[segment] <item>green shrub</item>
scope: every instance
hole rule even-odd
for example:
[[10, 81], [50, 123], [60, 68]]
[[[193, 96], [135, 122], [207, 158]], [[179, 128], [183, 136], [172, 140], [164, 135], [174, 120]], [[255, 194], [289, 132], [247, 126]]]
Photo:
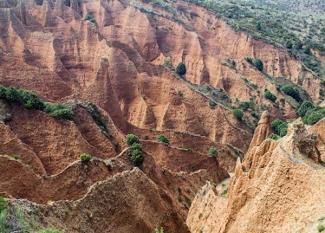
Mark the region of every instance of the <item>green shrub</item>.
[[135, 143], [139, 143], [140, 142], [139, 137], [133, 134], [127, 134], [126, 137], [126, 141], [127, 145], [131, 146], [132, 145]]
[[57, 119], [70, 120], [72, 120], [74, 116], [74, 113], [72, 109], [71, 108], [59, 103], [45, 103], [45, 112], [46, 112], [51, 116]]
[[232, 112], [235, 117], [239, 120], [242, 121], [243, 119], [244, 114], [243, 114], [242, 110], [238, 109], [234, 109]]
[[304, 117], [306, 113], [310, 110], [314, 109], [316, 107], [313, 105], [314, 104], [308, 101], [304, 101], [299, 107], [297, 111], [297, 113], [300, 117]]
[[181, 76], [185, 75], [186, 73], [186, 67], [184, 63], [179, 63], [176, 68], [176, 73]]
[[325, 230], [325, 226], [320, 224], [320, 225], [317, 226], [317, 229], [319, 233], [324, 231]]
[[217, 149], [214, 147], [210, 147], [208, 151], [208, 156], [211, 157], [217, 157], [218, 153]]
[[142, 150], [142, 147], [140, 143], [133, 143], [130, 148], [132, 149], [130, 150]]
[[264, 66], [262, 61], [259, 59], [255, 59], [254, 64], [254, 65], [259, 71], [263, 71], [264, 70]]
[[5, 199], [5, 198], [0, 196], [0, 213], [6, 209], [8, 205], [8, 203]]
[[126, 142], [130, 147], [128, 153], [129, 158], [132, 163], [136, 166], [139, 166], [143, 163], [144, 159], [142, 147], [139, 139], [136, 135], [132, 134], [128, 134], [126, 137]]
[[82, 153], [80, 156], [80, 158], [81, 162], [86, 163], [90, 161], [92, 156], [90, 154], [86, 153]]
[[6, 100], [11, 103], [14, 103], [22, 105], [26, 108], [31, 109], [39, 110], [43, 110], [45, 106], [43, 102], [38, 96], [31, 92], [26, 90], [13, 88], [14, 87], [8, 87], [0, 86], [0, 98], [2, 98]]
[[261, 59], [256, 58], [256, 59], [250, 57], [246, 57], [245, 60], [249, 63], [254, 66], [260, 71], [262, 72], [264, 69], [264, 65]]
[[315, 108], [308, 111], [307, 112], [304, 117], [303, 120], [304, 123], [309, 125], [313, 125], [315, 124], [323, 118], [325, 117], [325, 108]]
[[13, 103], [21, 105], [28, 109], [30, 109], [44, 111], [50, 115], [51, 116], [59, 119], [72, 120], [74, 115], [74, 113], [72, 109], [62, 104], [50, 103], [44, 103], [38, 96], [31, 92], [26, 90], [13, 88], [11, 87], [5, 87], [0, 85], [0, 98], [4, 99], [10, 103]]
[[275, 133], [281, 137], [285, 136], [287, 134], [288, 124], [288, 123], [279, 119], [276, 119], [272, 121], [271, 126], [271, 127]]
[[89, 14], [87, 14], [84, 19], [85, 20], [90, 22], [94, 24], [96, 24], [96, 21], [93, 15]]
[[290, 84], [286, 84], [282, 86], [281, 85], [280, 89], [283, 93], [289, 96], [290, 96], [298, 102], [302, 101], [301, 100], [300, 96], [299, 91], [297, 88]]
[[271, 134], [268, 138], [269, 138], [276, 141], [277, 139], [278, 141], [281, 137], [279, 135], [275, 134]]
[[60, 233], [60, 231], [56, 229], [52, 228], [45, 228], [47, 229], [43, 229], [36, 232], [37, 233]]
[[249, 109], [250, 107], [251, 109], [251, 102], [247, 101], [243, 101], [245, 102], [240, 102], [239, 107], [240, 109], [244, 110], [244, 111]]
[[131, 149], [130, 158], [130, 159], [133, 163], [135, 166], [139, 166], [143, 163], [144, 159], [143, 153], [142, 149]]
[[157, 227], [156, 229], [155, 227], [155, 232], [153, 233], [165, 233], [164, 228], [162, 227]]
[[264, 97], [269, 100], [273, 102], [274, 102], [278, 99], [277, 98], [274, 94], [269, 91], [270, 90], [265, 89], [264, 93]]
[[160, 135], [157, 137], [157, 141], [160, 142], [167, 144], [171, 143], [170, 142], [169, 139], [165, 136], [164, 135]]
[[60, 109], [56, 111], [49, 114], [51, 116], [57, 119], [68, 120], [72, 120], [74, 116], [74, 114], [72, 110], [67, 108], [68, 109]]

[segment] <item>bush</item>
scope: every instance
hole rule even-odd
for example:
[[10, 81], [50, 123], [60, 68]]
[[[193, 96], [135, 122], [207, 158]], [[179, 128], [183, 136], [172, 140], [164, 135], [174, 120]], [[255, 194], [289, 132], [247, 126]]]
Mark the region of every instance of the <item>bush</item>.
[[259, 71], [263, 71], [264, 70], [264, 66], [262, 61], [259, 59], [255, 59], [254, 61], [254, 65]]
[[94, 24], [96, 24], [96, 21], [93, 15], [88, 14], [88, 15], [85, 16], [84, 20], [88, 21]]
[[270, 90], [265, 89], [264, 93], [264, 97], [269, 100], [273, 102], [274, 102], [278, 99], [277, 98], [274, 94], [269, 91]]
[[157, 138], [157, 141], [160, 142], [167, 144], [169, 144], [170, 143], [168, 138], [167, 137], [163, 135], [159, 135]]
[[49, 114], [51, 116], [57, 119], [68, 120], [73, 120], [74, 114], [72, 110], [70, 109], [60, 109], [56, 111]]
[[325, 227], [324, 226], [320, 224], [320, 225], [317, 226], [317, 229], [319, 233], [324, 231], [325, 229]]
[[286, 85], [281, 86], [280, 89], [283, 93], [289, 96], [290, 96], [298, 102], [302, 101], [301, 100], [300, 96], [299, 91], [297, 88], [290, 84], [286, 84]]
[[133, 163], [135, 166], [139, 166], [143, 163], [144, 159], [143, 153], [142, 149], [132, 149], [131, 147], [130, 159]]
[[315, 108], [308, 111], [307, 112], [304, 117], [303, 120], [304, 123], [309, 125], [313, 125], [315, 124], [323, 118], [325, 117], [325, 108]]
[[90, 161], [92, 156], [90, 154], [86, 153], [82, 153], [80, 156], [80, 158], [81, 162], [86, 163]]
[[243, 119], [244, 114], [243, 114], [242, 110], [238, 109], [234, 109], [232, 112], [235, 117], [239, 120], [242, 121]]
[[127, 145], [131, 146], [136, 143], [139, 143], [140, 141], [138, 137], [139, 136], [137, 136], [133, 134], [127, 134], [126, 137], [126, 141]]
[[156, 229], [155, 227], [155, 232], [153, 233], [165, 233], [164, 228], [162, 227], [157, 227]]
[[275, 134], [271, 134], [268, 138], [269, 138], [276, 141], [277, 139], [278, 141], [281, 137], [279, 135]]
[[310, 110], [314, 109], [316, 107], [313, 105], [314, 104], [308, 101], [304, 101], [299, 107], [297, 111], [297, 113], [300, 117], [304, 117], [306, 113]]
[[208, 156], [211, 157], [217, 157], [218, 153], [217, 149], [214, 147], [210, 147], [208, 151]]
[[260, 71], [262, 72], [264, 69], [264, 65], [261, 59], [256, 58], [256, 59], [250, 57], [246, 57], [245, 60], [249, 63], [254, 66]]
[[240, 109], [244, 110], [244, 111], [249, 109], [250, 107], [251, 109], [251, 102], [245, 101], [244, 102], [240, 102], [239, 107]]
[[179, 63], [176, 68], [176, 73], [181, 76], [185, 75], [186, 73], [186, 67], [184, 63]]
[[271, 126], [271, 127], [275, 133], [281, 137], [285, 136], [287, 134], [288, 124], [288, 123], [279, 119], [276, 119], [272, 121]]
[[57, 119], [70, 120], [72, 120], [74, 116], [74, 113], [72, 109], [71, 108], [59, 103], [45, 103], [45, 112], [46, 112], [51, 116]]
[[0, 213], [6, 209], [8, 205], [8, 203], [5, 199], [5, 198], [0, 196]]
[[36, 95], [26, 90], [13, 88], [11, 87], [8, 88], [3, 86], [0, 86], [0, 98], [2, 98], [6, 100], [11, 103], [22, 104], [25, 108], [38, 110], [42, 110], [46, 107], [45, 106], [42, 100]]

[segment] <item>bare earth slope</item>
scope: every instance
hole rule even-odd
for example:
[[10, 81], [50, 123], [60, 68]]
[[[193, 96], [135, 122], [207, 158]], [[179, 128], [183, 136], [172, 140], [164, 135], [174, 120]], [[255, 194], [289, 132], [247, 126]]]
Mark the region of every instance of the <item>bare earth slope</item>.
[[[234, 169], [237, 158], [254, 149], [249, 144], [253, 136], [254, 125], [263, 110], [267, 109], [275, 116], [287, 119], [296, 118], [295, 108], [298, 103], [277, 89], [276, 82], [297, 84], [305, 99], [319, 103], [320, 80], [304, 68], [300, 63], [282, 50], [251, 38], [247, 34], [235, 31], [220, 19], [200, 7], [179, 1], [162, 5], [144, 1], [104, 0], [0, 0], [0, 84], [7, 87], [23, 88], [34, 92], [45, 101], [63, 102], [73, 106], [75, 115], [72, 121], [58, 120], [41, 111], [31, 110], [0, 100], [0, 116], [11, 116], [0, 124], [0, 169], [0, 195], [13, 199], [10, 208], [22, 210], [33, 231], [46, 226], [53, 226], [65, 232], [153, 232], [155, 227], [163, 226], [167, 233], [190, 232], [185, 222], [188, 211], [197, 192], [207, 181], [218, 184]], [[130, 132], [137, 134], [144, 149], [145, 158], [143, 166], [135, 169], [127, 156], [127, 146], [124, 141], [125, 135]], [[238, 120], [231, 111], [243, 101], [251, 101], [255, 107], [244, 112], [244, 120]], [[246, 61], [245, 57], [258, 57], [264, 62], [264, 72], [260, 71]], [[187, 73], [183, 78], [175, 74], [174, 69], [179, 62], [185, 62]], [[269, 89], [279, 99], [274, 103], [263, 97], [264, 89]], [[90, 153], [93, 158], [87, 165], [79, 161], [80, 153]], [[210, 147], [217, 147], [218, 159], [208, 157], [207, 152]], [[23, 224], [12, 221], [10, 231], [25, 230]], [[170, 141], [169, 145], [157, 142], [157, 135], [166, 135]], [[85, 106], [89, 101], [98, 106], [98, 112], [89, 111]], [[263, 133], [252, 141], [261, 143], [268, 133]], [[227, 220], [223, 229], [230, 229], [233, 220]], [[99, 114], [102, 121], [95, 121]], [[325, 151], [321, 143], [319, 151]]]
[[[325, 121], [323, 120], [307, 131], [299, 121], [293, 122], [287, 136], [277, 142], [269, 139], [253, 143], [251, 149], [247, 153], [243, 163], [238, 161], [229, 189], [227, 199], [219, 195], [211, 185], [206, 185], [196, 197], [190, 209], [187, 221], [191, 232], [271, 232], [318, 232], [318, 227], [323, 224], [325, 210], [324, 206], [325, 168], [321, 163], [314, 161], [325, 155], [321, 149], [325, 146], [322, 138], [325, 132], [318, 130], [324, 127]], [[256, 132], [256, 136], [265, 134], [268, 126], [267, 119], [263, 119]]]

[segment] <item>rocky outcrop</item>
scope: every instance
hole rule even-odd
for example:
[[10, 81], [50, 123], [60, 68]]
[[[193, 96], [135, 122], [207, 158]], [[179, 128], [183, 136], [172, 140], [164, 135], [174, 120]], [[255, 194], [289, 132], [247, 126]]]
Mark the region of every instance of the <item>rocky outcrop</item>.
[[[188, 226], [192, 232], [257, 232], [316, 232], [324, 213], [324, 201], [325, 168], [317, 158], [324, 155], [316, 148], [325, 144], [321, 139], [325, 131], [318, 131], [324, 121], [309, 130], [313, 134], [307, 133], [304, 125], [298, 120], [290, 125], [288, 135], [278, 141], [267, 139], [261, 143], [253, 145], [242, 163], [238, 161], [236, 166], [235, 173], [230, 184], [227, 198], [218, 196], [218, 193], [212, 192], [215, 188], [207, 185], [196, 197], [191, 207], [187, 221]], [[209, 214], [203, 212], [207, 209], [202, 207], [202, 203], [209, 203]], [[257, 128], [256, 135], [262, 132]], [[202, 213], [204, 218], [197, 218]]]

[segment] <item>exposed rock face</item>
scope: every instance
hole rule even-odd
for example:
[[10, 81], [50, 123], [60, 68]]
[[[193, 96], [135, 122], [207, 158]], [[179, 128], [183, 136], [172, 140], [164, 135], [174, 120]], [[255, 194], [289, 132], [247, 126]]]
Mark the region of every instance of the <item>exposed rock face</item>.
[[[189, 232], [184, 223], [191, 203], [196, 193], [206, 182], [218, 183], [228, 177], [228, 172], [234, 169], [238, 157], [249, 149], [243, 164], [237, 163], [235, 175], [229, 194], [230, 203], [226, 209], [224, 198], [220, 202], [214, 191], [207, 191], [206, 201], [220, 206], [228, 214], [218, 213], [219, 208], [213, 209], [215, 216], [226, 219], [220, 230], [236, 232], [236, 221], [233, 216], [246, 206], [246, 201], [259, 193], [259, 186], [246, 192], [246, 185], [258, 175], [271, 184], [273, 175], [264, 178], [263, 171], [268, 168], [276, 173], [278, 164], [270, 165], [279, 146], [277, 142], [264, 141], [270, 131], [268, 114], [263, 114], [250, 146], [252, 135], [253, 110], [245, 112], [245, 121], [240, 121], [234, 117], [229, 106], [238, 107], [240, 101], [253, 101], [259, 114], [265, 108], [278, 117], [295, 118], [295, 102], [276, 89], [275, 81], [293, 82], [307, 91], [306, 98], [318, 102], [320, 86], [317, 78], [303, 68], [300, 63], [282, 50], [253, 39], [244, 33], [235, 31], [221, 20], [200, 7], [179, 1], [170, 3], [170, 7], [163, 7], [147, 1], [102, 0], [0, 0], [0, 85], [29, 89], [47, 101], [66, 102], [76, 105], [74, 121], [56, 120], [43, 112], [25, 109], [12, 103], [0, 103], [0, 168], [0, 195], [12, 198], [23, 198], [29, 201], [19, 202], [26, 214], [33, 215], [40, 227], [52, 225], [67, 232], [153, 232], [155, 227], [162, 225], [167, 232]], [[298, 145], [289, 145], [316, 161], [325, 161], [322, 131], [324, 127], [318, 123], [317, 129], [321, 136], [308, 138], [301, 136]], [[140, 170], [135, 170], [126, 155], [125, 135], [130, 132], [139, 135], [146, 159]], [[97, 105], [108, 132], [103, 129], [86, 109], [77, 104], [89, 101]], [[263, 73], [245, 61], [245, 57], [256, 57], [262, 59], [265, 69]], [[180, 62], [184, 62], [188, 73], [182, 78], [174, 74], [173, 69]], [[278, 97], [278, 103], [273, 103], [262, 96], [266, 88]], [[89, 153], [94, 157], [87, 165], [79, 161], [79, 155], [84, 152]], [[194, 219], [190, 229], [200, 229], [201, 220], [194, 220], [195, 201], [189, 219]], [[156, 137], [161, 134], [166, 135], [171, 141], [170, 146], [158, 143]], [[209, 158], [206, 153], [210, 147], [216, 147], [219, 153], [217, 158]], [[304, 172], [319, 178], [311, 170]], [[212, 229], [214, 224], [205, 224]], [[237, 199], [237, 193], [244, 197]]]
[[129, 232], [135, 232], [152, 233], [154, 228], [161, 225], [171, 233], [189, 233], [187, 227], [177, 213], [168, 195], [164, 192], [142, 172], [138, 169], [121, 173], [112, 177], [93, 186], [83, 198], [75, 201], [63, 201], [47, 205], [39, 205], [24, 201], [18, 201], [14, 204], [24, 209], [28, 209], [28, 216], [39, 224], [46, 225], [50, 224], [66, 232], [76, 233], [83, 232], [118, 232], [122, 233]]
[[[325, 143], [321, 140], [325, 131], [319, 131], [319, 128], [324, 126], [324, 120], [309, 130], [312, 134], [308, 134], [302, 122], [296, 121], [291, 125], [287, 136], [278, 141], [267, 139], [263, 142], [252, 145], [245, 158], [243, 165], [239, 160], [236, 166], [235, 173], [230, 185], [227, 199], [219, 196], [211, 191], [215, 188], [207, 186], [196, 197], [191, 207], [187, 221], [188, 226], [192, 232], [273, 232], [316, 232], [325, 211], [324, 203], [325, 169], [319, 162], [319, 156], [323, 157], [323, 151], [318, 150], [316, 145], [323, 147]], [[256, 132], [255, 138], [262, 133], [260, 128]], [[209, 207], [203, 207], [201, 203], [208, 203]], [[201, 213], [204, 217], [198, 218]]]

